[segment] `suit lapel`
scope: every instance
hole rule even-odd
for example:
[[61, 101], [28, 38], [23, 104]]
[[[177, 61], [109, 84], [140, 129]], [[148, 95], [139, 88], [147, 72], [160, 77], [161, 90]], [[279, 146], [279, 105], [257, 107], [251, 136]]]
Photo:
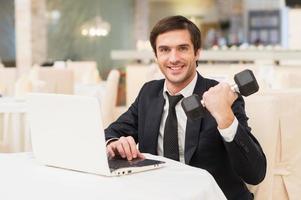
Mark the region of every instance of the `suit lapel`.
[[[202, 121], [202, 118], [197, 118], [199, 119], [193, 120], [187, 119], [186, 129], [185, 142], [185, 163], [188, 165], [198, 145], [199, 141], [200, 130]], [[200, 75], [198, 73], [197, 82], [195, 88], [193, 92], [195, 94], [202, 96], [202, 95], [206, 90], [206, 82], [204, 78]]]
[[152, 122], [150, 123], [146, 123], [145, 132], [147, 134], [145, 134], [148, 139], [148, 141], [149, 147], [150, 147], [153, 154], [157, 154], [157, 147], [159, 131], [162, 115], [165, 102], [165, 100], [163, 96], [163, 89], [162, 89], [157, 97], [153, 99], [152, 100], [150, 104], [148, 109], [149, 111], [146, 117], [146, 122]]

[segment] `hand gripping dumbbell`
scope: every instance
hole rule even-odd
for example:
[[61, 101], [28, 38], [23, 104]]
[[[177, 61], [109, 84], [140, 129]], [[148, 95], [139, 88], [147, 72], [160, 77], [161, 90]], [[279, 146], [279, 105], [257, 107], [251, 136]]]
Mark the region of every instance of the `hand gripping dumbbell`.
[[[235, 84], [231, 86], [231, 89], [235, 92], [239, 93], [244, 96], [248, 96], [252, 94], [258, 92], [259, 88], [257, 81], [252, 71], [247, 69], [235, 74], [234, 78]], [[186, 98], [184, 98], [181, 104], [188, 118], [192, 119], [196, 119], [200, 117], [203, 117], [206, 111], [204, 105], [204, 103], [199, 96], [199, 95], [194, 94]]]

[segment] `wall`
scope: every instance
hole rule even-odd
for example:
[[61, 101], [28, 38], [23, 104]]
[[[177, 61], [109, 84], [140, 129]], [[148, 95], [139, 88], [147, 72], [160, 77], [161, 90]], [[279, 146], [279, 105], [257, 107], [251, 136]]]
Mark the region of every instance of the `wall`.
[[[281, 45], [283, 46], [287, 46], [286, 44], [287, 42], [285, 36], [286, 35], [285, 31], [286, 25], [287, 27], [285, 19], [286, 21], [285, 13], [286, 15], [285, 4], [285, 0], [244, 0], [244, 26], [245, 24], [244, 28], [245, 38], [247, 38], [248, 28], [248, 20], [249, 16], [248, 14], [250, 10], [280, 10], [281, 16], [281, 26], [282, 24], [281, 31]], [[244, 41], [247, 42], [247, 41], [248, 40]]]
[[202, 23], [203, 22], [214, 22], [218, 21], [218, 14], [215, 2], [214, 0], [188, 0], [184, 1], [176, 0], [173, 1], [169, 0], [150, 0], [150, 27], [152, 28], [158, 20], [159, 20], [164, 17], [172, 15], [183, 15], [187, 17], [194, 16], [201, 18]]
[[273, 10], [282, 8], [284, 5], [284, 0], [244, 0], [245, 2], [245, 8], [248, 10]]
[[[60, 16], [57, 20], [49, 19], [48, 32], [48, 59], [55, 60], [63, 60], [67, 59], [76, 60], [96, 60], [102, 76], [106, 76], [111, 67], [121, 67], [124, 63], [111, 60], [110, 55], [111, 50], [116, 49], [131, 49], [135, 47], [133, 30], [134, 28], [134, 0], [83, 0], [48, 0], [47, 6], [49, 16], [53, 10], [59, 11]], [[111, 24], [111, 30], [108, 36], [91, 38], [83, 37], [80, 33], [80, 27], [83, 23], [99, 14], [100, 14], [102, 18]]]
[[244, 32], [243, 25], [243, 0], [188, 0], [184, 1], [176, 0], [150, 0], [150, 25], [152, 26], [160, 19], [166, 16], [173, 15], [183, 15], [188, 17], [198, 25], [203, 35], [204, 42], [204, 47], [211, 47], [210, 42], [206, 42], [206, 37], [209, 31], [218, 29], [220, 22], [231, 22], [231, 27], [221, 33], [215, 33], [223, 35], [224, 39], [228, 39], [228, 43], [238, 43], [242, 41], [244, 36], [243, 33]]
[[288, 12], [288, 47], [294, 49], [301, 49], [301, 28], [300, 24], [301, 18], [301, 10], [300, 8], [298, 9], [289, 9]]
[[0, 59], [3, 61], [15, 61], [15, 24], [14, 19], [15, 21], [14, 12], [14, 1], [12, 0], [0, 0], [0, 52]]
[[47, 26], [46, 5], [46, 0], [31, 0], [31, 29], [32, 57], [32, 64], [44, 62], [47, 58]]

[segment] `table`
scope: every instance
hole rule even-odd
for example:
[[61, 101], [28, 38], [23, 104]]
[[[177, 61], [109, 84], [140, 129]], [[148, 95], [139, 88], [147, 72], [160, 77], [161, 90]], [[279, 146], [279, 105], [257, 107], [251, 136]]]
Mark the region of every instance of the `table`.
[[0, 177], [1, 199], [10, 200], [28, 199], [33, 200], [54, 200], [52, 199], [61, 200], [70, 199], [77, 200], [81, 199], [98, 200], [102, 199], [119, 200], [155, 200], [187, 200], [192, 199], [221, 200], [226, 199], [211, 175], [207, 171], [193, 167], [161, 157], [146, 154], [146, 157], [159, 159], [167, 162], [165, 167], [158, 169], [129, 175], [118, 177], [107, 177], [68, 170], [44, 166], [38, 163], [34, 158], [33, 153], [18, 153], [16, 154], [0, 154]]
[[0, 139], [0, 151], [5, 152], [16, 152], [25, 151], [30, 149], [30, 145], [29, 130], [28, 123], [26, 123], [26, 103], [24, 99], [18, 99], [11, 97], [1, 97], [0, 100]]
[[11, 97], [1, 97], [0, 100], [0, 113], [24, 113], [26, 112], [26, 108], [25, 106], [26, 104], [25, 99], [18, 99]]

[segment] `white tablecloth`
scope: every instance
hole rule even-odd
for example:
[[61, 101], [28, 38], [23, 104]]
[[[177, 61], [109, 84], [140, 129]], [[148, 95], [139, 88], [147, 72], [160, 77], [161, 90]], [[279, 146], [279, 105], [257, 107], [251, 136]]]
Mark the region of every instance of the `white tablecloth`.
[[[65, 200], [69, 199], [76, 200], [82, 199], [93, 200], [107, 199], [138, 200], [169, 200], [217, 200], [226, 199], [211, 175], [207, 171], [189, 166], [161, 157], [156, 157], [167, 162], [166, 166], [162, 168], [154, 170], [118, 177], [107, 177], [68, 170], [44, 166], [36, 162], [31, 153], [20, 153], [18, 154], [0, 154], [0, 199], [11, 200], [42, 200]], [[148, 154], [147, 157], [155, 157]]]
[[1, 97], [0, 100], [0, 113], [25, 113], [26, 111], [26, 109], [25, 105], [26, 105], [25, 99], [18, 99], [10, 97]]
[[0, 100], [0, 152], [15, 152], [26, 151], [30, 150], [29, 128], [26, 122], [26, 104], [25, 99], [18, 99], [10, 97], [2, 97]]

